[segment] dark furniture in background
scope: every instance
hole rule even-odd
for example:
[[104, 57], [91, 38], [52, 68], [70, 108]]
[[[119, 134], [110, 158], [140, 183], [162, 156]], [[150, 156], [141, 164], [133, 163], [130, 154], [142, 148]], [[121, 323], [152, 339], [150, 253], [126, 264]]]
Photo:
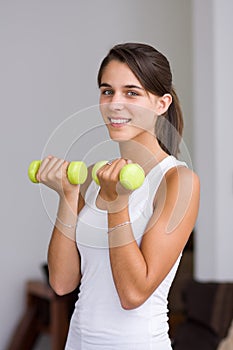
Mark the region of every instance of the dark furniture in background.
[[173, 346], [174, 350], [216, 350], [221, 340], [226, 337], [228, 331], [233, 317], [233, 283], [204, 283], [192, 280], [186, 284], [183, 292], [184, 310], [185, 318], [183, 322], [177, 327], [176, 332], [173, 338]]
[[26, 305], [24, 314], [12, 336], [12, 340], [6, 350], [32, 350], [36, 342], [41, 334], [46, 333], [50, 335], [51, 339], [51, 350], [64, 350], [70, 319], [77, 296], [78, 290], [64, 296], [57, 296], [50, 287], [47, 282], [33, 280], [26, 283]]

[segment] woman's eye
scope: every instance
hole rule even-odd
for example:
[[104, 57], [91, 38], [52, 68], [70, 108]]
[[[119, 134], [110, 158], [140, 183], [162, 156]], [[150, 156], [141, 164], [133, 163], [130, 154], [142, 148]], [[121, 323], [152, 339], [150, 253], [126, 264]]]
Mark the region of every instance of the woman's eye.
[[129, 96], [138, 96], [138, 93], [134, 91], [128, 91], [127, 94]]
[[112, 95], [113, 93], [113, 91], [111, 90], [105, 90], [101, 93], [104, 95], [109, 96], [107, 95]]

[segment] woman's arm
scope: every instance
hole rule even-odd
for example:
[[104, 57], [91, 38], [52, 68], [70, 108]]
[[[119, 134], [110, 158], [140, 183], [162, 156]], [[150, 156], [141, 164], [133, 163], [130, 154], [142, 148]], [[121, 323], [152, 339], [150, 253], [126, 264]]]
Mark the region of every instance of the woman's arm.
[[[160, 188], [157, 198], [154, 213], [143, 236], [140, 248], [134, 239], [130, 223], [124, 226], [120, 226], [109, 233], [110, 259], [113, 276], [117, 291], [123, 308], [128, 309], [136, 308], [146, 301], [167, 275], [176, 261], [183, 249], [195, 224], [197, 216], [199, 204], [199, 180], [196, 174], [184, 167], [178, 167], [169, 171], [165, 177], [165, 181]], [[119, 212], [112, 213], [112, 209], [108, 214], [108, 222], [110, 228], [129, 220], [128, 205]]]
[[[57, 216], [60, 221], [56, 220], [56, 223], [54, 227], [48, 250], [48, 258], [49, 276], [50, 284], [54, 291], [59, 295], [64, 295], [74, 290], [79, 284], [81, 276], [80, 269], [80, 258], [75, 239], [75, 228], [77, 219], [77, 215], [73, 214], [80, 211], [82, 206], [84, 205], [84, 201], [81, 195], [79, 195], [79, 204], [77, 209], [77, 198], [63, 199], [65, 198], [60, 199]], [[71, 227], [64, 226], [61, 222], [70, 225]]]
[[69, 293], [77, 287], [80, 281], [80, 257], [77, 249], [75, 237], [76, 229], [77, 215], [85, 204], [83, 198], [80, 193], [80, 186], [70, 184], [67, 178], [67, 168], [69, 163], [61, 159], [50, 156], [43, 160], [37, 175], [37, 180], [57, 192], [59, 196], [59, 204], [56, 221], [54, 227], [48, 250], [48, 259], [49, 277], [51, 286], [57, 294], [62, 295]]

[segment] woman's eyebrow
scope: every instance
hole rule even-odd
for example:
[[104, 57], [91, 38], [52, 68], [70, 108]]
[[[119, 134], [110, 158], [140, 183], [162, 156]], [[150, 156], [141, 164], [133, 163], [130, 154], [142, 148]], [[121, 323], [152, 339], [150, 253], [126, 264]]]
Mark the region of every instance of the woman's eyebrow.
[[[135, 85], [130, 84], [122, 86], [125, 88], [133, 89], [137, 89], [144, 90], [142, 87]], [[98, 86], [101, 88], [102, 87], [111, 87], [111, 85], [107, 83], [102, 83]]]
[[131, 89], [136, 89], [145, 90], [141, 87], [136, 85], [126, 85], [123, 87]]
[[101, 87], [111, 87], [111, 85], [106, 83], [102, 83], [98, 86]]

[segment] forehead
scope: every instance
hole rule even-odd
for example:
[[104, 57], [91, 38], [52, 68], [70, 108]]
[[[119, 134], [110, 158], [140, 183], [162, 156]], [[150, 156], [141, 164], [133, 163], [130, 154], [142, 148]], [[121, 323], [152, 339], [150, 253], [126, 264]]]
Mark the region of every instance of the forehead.
[[116, 60], [113, 60], [108, 63], [103, 72], [101, 80], [101, 83], [107, 83], [111, 85], [124, 85], [135, 84], [141, 87], [142, 86], [141, 84], [130, 68], [129, 68], [127, 64]]

